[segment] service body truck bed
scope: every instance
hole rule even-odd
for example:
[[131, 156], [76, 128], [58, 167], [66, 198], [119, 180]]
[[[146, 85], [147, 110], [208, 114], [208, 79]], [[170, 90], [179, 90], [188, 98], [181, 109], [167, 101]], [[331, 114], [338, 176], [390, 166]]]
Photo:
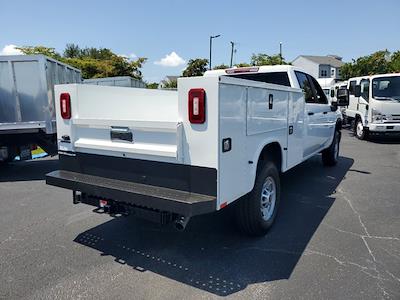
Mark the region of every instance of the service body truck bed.
[[178, 228], [184, 228], [191, 216], [208, 213], [221, 209], [239, 199], [246, 204], [260, 182], [260, 195], [252, 198], [262, 199], [251, 221], [247, 215], [247, 222], [259, 222], [261, 227], [254, 226], [245, 232], [252, 234], [264, 234], [275, 216], [279, 200], [279, 173], [284, 172], [322, 150], [325, 163], [336, 164], [340, 137], [340, 114], [328, 104], [306, 104], [295, 73], [301, 71], [289, 66], [236, 69], [231, 75], [245, 73], [278, 72], [286, 74], [290, 86], [279, 85], [233, 77], [228, 74], [208, 73], [205, 77], [182, 78], [178, 79], [178, 91], [153, 90], [81, 85], [60, 85], [55, 88], [59, 100], [57, 108], [57, 124], [59, 144], [60, 170], [48, 174], [46, 183], [74, 190], [74, 203], [85, 202], [111, 213], [119, 212], [133, 214], [164, 223], [174, 221]]
[[43, 55], [12, 55], [10, 56], [0, 56], [0, 163], [12, 161], [17, 155], [22, 160], [31, 158], [31, 148], [38, 145], [49, 154], [53, 155], [57, 154], [56, 131], [56, 119], [54, 84], [73, 83], [81, 83], [81, 71], [66, 64]]

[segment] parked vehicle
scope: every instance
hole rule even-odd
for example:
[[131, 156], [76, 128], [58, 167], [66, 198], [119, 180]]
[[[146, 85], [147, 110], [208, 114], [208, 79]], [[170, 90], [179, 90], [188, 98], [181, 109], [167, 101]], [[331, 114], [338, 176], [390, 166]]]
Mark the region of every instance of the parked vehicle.
[[81, 74], [79, 70], [43, 55], [19, 55], [17, 56], [0, 56], [0, 162], [12, 161], [17, 155], [22, 160], [31, 158], [31, 149], [37, 145], [50, 154], [57, 154], [56, 121], [56, 115], [54, 104], [54, 85], [65, 83], [81, 83]]
[[280, 174], [321, 152], [324, 165], [333, 166], [338, 162], [341, 122], [337, 107], [348, 104], [347, 94], [341, 97], [336, 104], [330, 106], [322, 89], [314, 78], [294, 66], [263, 66], [256, 67], [209, 71], [202, 77], [178, 78], [178, 91], [121, 88], [72, 84], [56, 86], [58, 139], [59, 147], [60, 169], [46, 175], [47, 184], [73, 190], [73, 203], [84, 203], [96, 206], [98, 211], [112, 213], [132, 214], [165, 224], [173, 221], [177, 229], [184, 229], [191, 216], [217, 211], [235, 203], [236, 220], [243, 231], [250, 235], [264, 235], [271, 226], [277, 213], [281, 195]]
[[[338, 82], [333, 85], [330, 89], [329, 93], [330, 103], [335, 102], [339, 99], [337, 98], [344, 93], [346, 93], [348, 81], [343, 81], [342, 82]], [[338, 108], [342, 115], [342, 123], [343, 125], [348, 123], [346, 113], [346, 107], [342, 106], [342, 107]]]
[[400, 135], [400, 73], [395, 74], [385, 74], [352, 78], [348, 79], [349, 101], [349, 105], [346, 109], [346, 115], [348, 119], [354, 123], [355, 136], [360, 139], [366, 138], [368, 134], [375, 135]]
[[337, 81], [336, 79], [332, 78], [318, 78], [317, 80], [319, 84], [323, 90], [328, 99], [329, 103], [331, 99], [330, 97], [330, 93], [331, 89], [335, 84]]
[[133, 78], [129, 76], [117, 76], [113, 77], [96, 78], [92, 79], [84, 79], [83, 82], [85, 84], [99, 85], [110, 86], [131, 87], [136, 88], [144, 88], [147, 86], [146, 85], [143, 81]]

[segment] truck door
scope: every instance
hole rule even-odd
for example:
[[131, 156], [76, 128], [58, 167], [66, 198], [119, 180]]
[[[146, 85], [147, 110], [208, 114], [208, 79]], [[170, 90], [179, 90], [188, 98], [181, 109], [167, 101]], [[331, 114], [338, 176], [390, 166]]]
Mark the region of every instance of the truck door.
[[322, 105], [318, 103], [318, 101], [314, 86], [312, 83], [312, 77], [302, 72], [295, 71], [296, 76], [298, 80], [300, 87], [303, 90], [305, 102], [304, 119], [304, 125], [305, 127], [303, 143], [303, 157], [306, 157], [312, 154], [321, 149], [325, 141], [326, 132], [324, 127], [325, 123], [326, 117], [324, 113], [326, 110], [326, 105]]
[[305, 103], [304, 98], [302, 93], [296, 92], [294, 93], [290, 92], [289, 95], [288, 120], [288, 140], [287, 163], [287, 168], [291, 168], [299, 163], [303, 160], [303, 154], [304, 132], [304, 115]]
[[[369, 99], [370, 80], [368, 79], [363, 79], [360, 81], [361, 91], [361, 95], [358, 99], [357, 106], [357, 111], [358, 111], [360, 115], [364, 117], [364, 120], [367, 120]], [[364, 122], [364, 126], [366, 125]]]
[[320, 142], [322, 147], [327, 145], [330, 141], [331, 137], [333, 136], [333, 132], [336, 124], [336, 112], [331, 111], [331, 106], [323, 90], [315, 78], [308, 76], [313, 88], [316, 101], [316, 103], [319, 107], [322, 112], [318, 118], [321, 126], [321, 131]]
[[351, 80], [349, 83], [349, 88], [348, 86], [349, 92], [349, 104], [346, 109], [346, 115], [349, 117], [354, 118], [356, 113], [357, 109], [358, 98], [355, 97], [354, 93], [357, 82], [356, 80]]

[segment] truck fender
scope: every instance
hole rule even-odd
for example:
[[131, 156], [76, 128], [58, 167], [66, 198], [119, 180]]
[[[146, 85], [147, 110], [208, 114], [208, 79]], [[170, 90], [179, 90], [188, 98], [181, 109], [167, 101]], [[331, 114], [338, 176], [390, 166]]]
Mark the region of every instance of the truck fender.
[[362, 121], [364, 127], [367, 127], [368, 123], [367, 125], [365, 121], [365, 116], [364, 116], [361, 114], [357, 113], [355, 116], [355, 120], [359, 119], [359, 117]]
[[279, 151], [280, 155], [277, 168], [281, 172], [283, 171], [283, 167], [285, 162], [285, 157], [283, 152], [283, 148], [281, 144], [278, 140], [267, 140], [262, 143], [260, 143], [256, 150], [252, 160], [250, 161], [252, 162], [250, 171], [251, 189], [253, 189], [255, 182], [259, 165], [260, 160], [262, 160], [262, 156], [265, 148], [267, 152], [268, 147], [277, 151]]

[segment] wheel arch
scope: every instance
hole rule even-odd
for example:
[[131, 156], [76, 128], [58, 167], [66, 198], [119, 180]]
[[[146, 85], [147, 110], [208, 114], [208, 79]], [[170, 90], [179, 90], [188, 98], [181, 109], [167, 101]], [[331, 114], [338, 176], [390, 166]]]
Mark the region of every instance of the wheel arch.
[[357, 122], [360, 118], [363, 124], [363, 126], [365, 126], [365, 122], [364, 118], [361, 114], [357, 113], [355, 116], [355, 122]]
[[253, 174], [252, 178], [253, 182], [252, 183], [252, 187], [254, 187], [255, 180], [258, 172], [263, 165], [263, 161], [264, 162], [269, 160], [274, 162], [279, 172], [283, 172], [284, 158], [283, 147], [279, 141], [268, 141], [262, 144], [261, 144], [258, 150], [255, 154], [255, 157], [253, 163], [254, 168], [252, 174]]

